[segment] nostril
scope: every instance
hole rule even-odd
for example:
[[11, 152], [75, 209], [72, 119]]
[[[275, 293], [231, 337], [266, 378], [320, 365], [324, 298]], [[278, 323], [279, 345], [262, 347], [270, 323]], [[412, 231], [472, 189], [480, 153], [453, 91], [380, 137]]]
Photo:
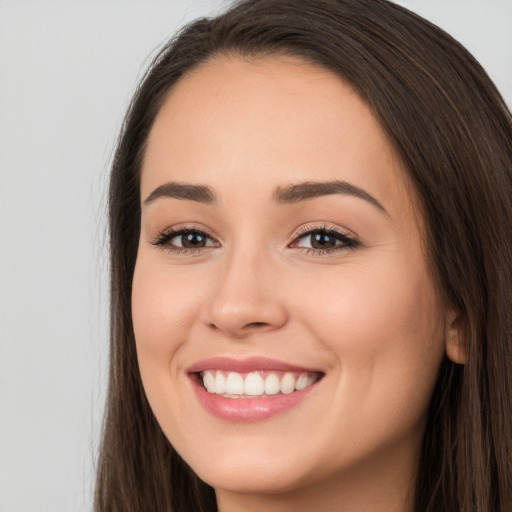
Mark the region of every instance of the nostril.
[[267, 323], [263, 322], [252, 322], [254, 323], [249, 323], [244, 326], [243, 329], [252, 329], [256, 328], [257, 329], [262, 328], [268, 325]]

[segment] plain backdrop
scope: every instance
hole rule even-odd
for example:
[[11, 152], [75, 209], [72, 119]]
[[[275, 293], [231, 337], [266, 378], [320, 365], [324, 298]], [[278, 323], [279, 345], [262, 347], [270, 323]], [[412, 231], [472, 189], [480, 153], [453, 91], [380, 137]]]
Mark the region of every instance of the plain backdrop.
[[[229, 3], [211, 0], [61, 0], [0, 0], [0, 512], [74, 512], [91, 510], [94, 461], [104, 398], [108, 347], [108, 268], [105, 249], [104, 198], [111, 154], [125, 108], [149, 57], [179, 26], [200, 15], [217, 12]], [[440, 25], [466, 45], [482, 63], [512, 105], [512, 0], [403, 0], [398, 2]]]

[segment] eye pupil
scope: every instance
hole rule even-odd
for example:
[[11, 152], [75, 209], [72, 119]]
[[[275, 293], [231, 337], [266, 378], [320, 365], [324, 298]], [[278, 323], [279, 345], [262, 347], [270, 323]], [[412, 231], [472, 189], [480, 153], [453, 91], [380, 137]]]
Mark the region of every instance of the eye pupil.
[[336, 237], [332, 235], [325, 233], [318, 232], [311, 235], [311, 246], [316, 249], [322, 249], [334, 247], [336, 246]]
[[200, 233], [194, 232], [189, 233], [182, 235], [182, 243], [183, 247], [188, 248], [192, 248], [205, 247], [206, 243], [206, 237]]

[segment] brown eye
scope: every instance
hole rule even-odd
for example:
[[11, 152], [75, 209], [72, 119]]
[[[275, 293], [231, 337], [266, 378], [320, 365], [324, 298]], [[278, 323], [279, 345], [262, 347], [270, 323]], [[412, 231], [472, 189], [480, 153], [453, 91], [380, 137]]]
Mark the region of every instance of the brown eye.
[[163, 244], [167, 246], [182, 249], [198, 249], [212, 247], [218, 247], [219, 244], [213, 239], [205, 233], [197, 230], [181, 230], [173, 234], [169, 234], [167, 239]]
[[152, 245], [159, 246], [172, 252], [173, 251], [180, 252], [220, 247], [219, 242], [214, 239], [205, 232], [193, 229], [180, 229], [166, 232], [160, 234], [152, 241]]
[[199, 248], [206, 247], [207, 241], [207, 237], [201, 233], [197, 232], [192, 232], [188, 233], [184, 233], [173, 238], [171, 241], [178, 239], [181, 243], [173, 244], [186, 248]]
[[326, 253], [326, 254], [333, 250], [352, 249], [359, 246], [359, 242], [355, 239], [340, 231], [333, 229], [327, 228], [325, 229], [317, 229], [309, 231], [303, 234], [296, 239], [291, 246], [304, 249], [306, 251], [314, 251], [319, 254]]
[[317, 232], [310, 235], [310, 243], [312, 248], [317, 249], [327, 249], [332, 248], [339, 244], [339, 240], [333, 235], [328, 233], [321, 232]]

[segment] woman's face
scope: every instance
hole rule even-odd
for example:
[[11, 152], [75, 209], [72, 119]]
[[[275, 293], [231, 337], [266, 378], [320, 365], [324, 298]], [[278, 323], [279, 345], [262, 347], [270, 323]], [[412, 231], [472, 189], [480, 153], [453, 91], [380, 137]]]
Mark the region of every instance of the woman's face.
[[134, 332], [143, 384], [155, 416], [174, 447], [199, 476], [221, 493], [291, 493], [300, 489], [365, 480], [396, 485], [410, 481], [416, 465], [430, 397], [445, 348], [447, 317], [431, 281], [422, 247], [415, 201], [398, 158], [366, 104], [334, 74], [299, 61], [276, 59], [245, 60], [221, 57], [185, 76], [170, 92], [151, 130], [141, 178], [142, 219], [132, 298]]

